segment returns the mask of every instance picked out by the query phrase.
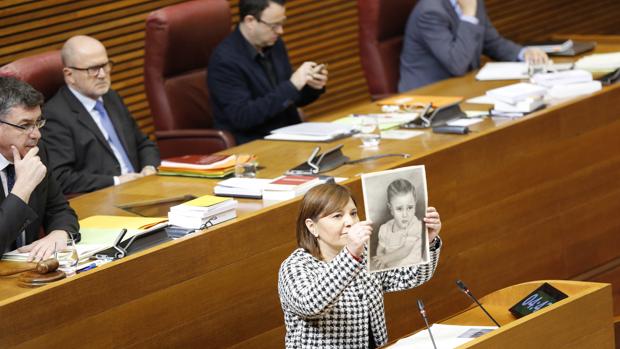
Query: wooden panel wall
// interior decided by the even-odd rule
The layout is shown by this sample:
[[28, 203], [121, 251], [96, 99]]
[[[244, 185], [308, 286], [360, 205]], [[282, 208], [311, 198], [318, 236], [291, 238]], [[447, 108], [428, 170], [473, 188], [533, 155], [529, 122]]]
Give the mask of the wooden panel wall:
[[[103, 41], [108, 48], [110, 56], [117, 64], [113, 72], [113, 87], [120, 92], [144, 131], [148, 133], [154, 131], [143, 85], [144, 20], [150, 11], [182, 0], [46, 0], [42, 1], [20, 0], [0, 0], [0, 66], [15, 59], [51, 49], [58, 49], [68, 37], [78, 34], [86, 34], [94, 36]], [[318, 101], [304, 110], [310, 117], [336, 110], [355, 102], [368, 100], [368, 94], [360, 64], [357, 40], [357, 8], [355, 0], [288, 0], [287, 5], [287, 14], [289, 18], [284, 34], [294, 67], [307, 60], [329, 63], [330, 77], [327, 93]], [[620, 33], [620, 2], [616, 0], [576, 0], [572, 1], [554, 0], [487, 0], [489, 15], [499, 30], [512, 40], [523, 41], [543, 38], [553, 33]], [[238, 0], [230, 0], [232, 12], [236, 22]]]

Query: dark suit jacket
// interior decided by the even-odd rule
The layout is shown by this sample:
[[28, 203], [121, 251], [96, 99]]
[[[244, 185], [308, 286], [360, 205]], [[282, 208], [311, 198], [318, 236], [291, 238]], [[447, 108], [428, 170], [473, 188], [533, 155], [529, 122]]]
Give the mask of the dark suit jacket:
[[[63, 86], [44, 106], [43, 113], [47, 120], [46, 126], [41, 129], [43, 134], [42, 138], [48, 146], [50, 157], [50, 166], [55, 177], [60, 184], [64, 193], [88, 192], [113, 185], [113, 176], [121, 175], [121, 168], [111, 148], [93, 119], [85, 108], [67, 87]], [[155, 144], [141, 131], [120, 97], [115, 91], [111, 90], [103, 96], [104, 105], [126, 150], [129, 159], [137, 172], [147, 165], [158, 166], [160, 162], [159, 153]]]
[[270, 84], [268, 76], [256, 57], [256, 51], [245, 39], [238, 28], [218, 45], [210, 59], [207, 72], [207, 82], [216, 128], [227, 130], [234, 135], [238, 144], [261, 138], [269, 134], [271, 130], [301, 122], [300, 117], [296, 108], [306, 105], [317, 99], [324, 90], [316, 90], [306, 86], [299, 92], [289, 80], [292, 72], [287, 51], [283, 41], [280, 37], [266, 55], [271, 57], [277, 82], [275, 87]]
[[[32, 193], [28, 205], [12, 193], [5, 198], [3, 192], [0, 195], [0, 253], [6, 251], [15, 241], [19, 233], [25, 229], [27, 244], [39, 239], [39, 231], [42, 226], [46, 233], [55, 230], [65, 230], [76, 238], [79, 237], [79, 227], [75, 212], [69, 205], [61, 191], [59, 186], [48, 170], [44, 178]], [[40, 144], [39, 156], [44, 165], [48, 166], [48, 156], [44, 145]]]
[[516, 61], [522, 47], [504, 38], [496, 31], [487, 15], [484, 0], [478, 0], [477, 12], [476, 17], [479, 21], [477, 25], [461, 20], [448, 0], [420, 0], [413, 10], [407, 22], [400, 63], [400, 78], [398, 90], [402, 92], [455, 76], [460, 76], [472, 70], [480, 67], [480, 58], [483, 53], [495, 60], [502, 61]]

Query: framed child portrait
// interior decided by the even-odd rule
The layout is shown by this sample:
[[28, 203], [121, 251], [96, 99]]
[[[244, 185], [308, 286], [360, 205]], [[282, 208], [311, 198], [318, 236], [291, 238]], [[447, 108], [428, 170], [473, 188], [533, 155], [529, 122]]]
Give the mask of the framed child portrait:
[[370, 272], [382, 271], [429, 262], [429, 245], [426, 226], [423, 220], [428, 204], [425, 166], [411, 166], [402, 168], [366, 174], [362, 174], [362, 185], [366, 219], [372, 220], [373, 232], [369, 242], [367, 267]]

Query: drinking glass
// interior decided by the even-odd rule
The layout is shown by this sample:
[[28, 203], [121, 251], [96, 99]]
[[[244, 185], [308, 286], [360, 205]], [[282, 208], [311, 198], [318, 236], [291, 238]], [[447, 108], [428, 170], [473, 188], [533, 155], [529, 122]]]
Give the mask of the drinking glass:
[[359, 125], [360, 133], [359, 138], [361, 139], [363, 147], [375, 147], [380, 144], [381, 136], [379, 125], [377, 117], [373, 116], [361, 116]]
[[55, 257], [59, 263], [59, 270], [63, 271], [68, 276], [75, 274], [79, 258], [75, 244], [73, 239], [69, 238], [66, 243], [66, 247], [59, 249], [55, 250]]
[[256, 178], [257, 162], [254, 157], [250, 154], [236, 154], [235, 173], [235, 177], [240, 178]]

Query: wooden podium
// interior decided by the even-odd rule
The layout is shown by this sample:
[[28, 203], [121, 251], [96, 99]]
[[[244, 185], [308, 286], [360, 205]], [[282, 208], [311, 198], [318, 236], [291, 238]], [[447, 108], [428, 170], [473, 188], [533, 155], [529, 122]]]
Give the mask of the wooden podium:
[[[610, 284], [574, 281], [548, 280], [522, 283], [499, 290], [479, 299], [487, 311], [500, 323], [501, 327], [459, 347], [460, 348], [490, 348], [495, 349], [530, 348], [614, 348], [612, 289]], [[524, 317], [517, 319], [507, 310], [545, 282], [547, 282], [567, 295], [565, 299]], [[473, 306], [466, 310], [442, 321], [442, 324], [480, 326], [495, 326], [479, 307]]]

